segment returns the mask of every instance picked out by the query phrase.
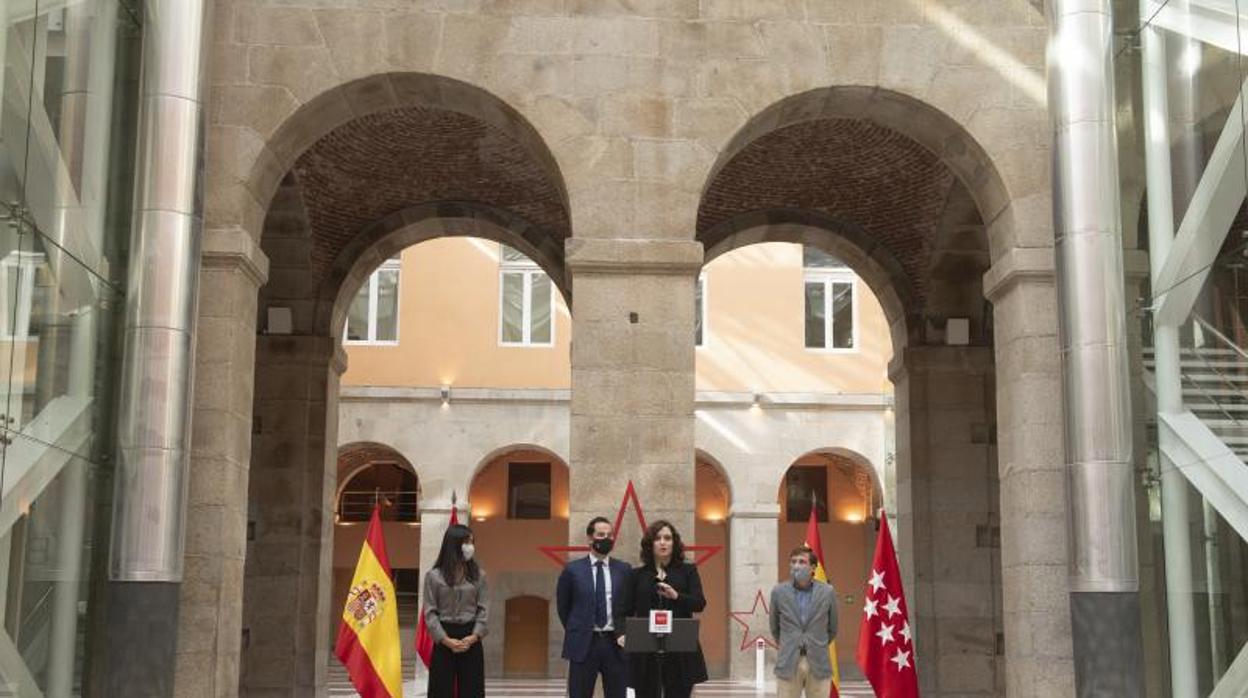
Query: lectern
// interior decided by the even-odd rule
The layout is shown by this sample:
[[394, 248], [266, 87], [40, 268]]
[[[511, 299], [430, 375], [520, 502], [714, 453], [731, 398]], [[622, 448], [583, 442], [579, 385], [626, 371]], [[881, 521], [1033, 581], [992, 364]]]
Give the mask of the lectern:
[[[679, 619], [668, 616], [664, 622], [658, 623], [658, 632], [652, 632], [656, 625], [654, 617], [656, 613], [670, 613], [670, 611], [652, 611], [652, 618], [630, 618], [626, 619], [625, 652], [633, 654], [656, 654], [659, 679], [659, 697], [664, 696], [663, 675], [663, 668], [665, 657], [671, 654], [696, 652], [698, 648], [699, 621], [695, 619]], [[661, 630], [666, 625], [667, 631]]]

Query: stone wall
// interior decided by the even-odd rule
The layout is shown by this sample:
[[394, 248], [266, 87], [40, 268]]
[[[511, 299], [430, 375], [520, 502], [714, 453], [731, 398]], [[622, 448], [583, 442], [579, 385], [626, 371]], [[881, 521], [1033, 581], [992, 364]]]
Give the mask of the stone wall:
[[[573, 466], [573, 518], [617, 503], [615, 492], [629, 471], [656, 513], [691, 522], [677, 492], [692, 490], [691, 455], [695, 447], [692, 283], [702, 259], [697, 212], [716, 168], [779, 124], [801, 123], [812, 100], [785, 99], [818, 89], [816, 116], [831, 113], [891, 128], [932, 151], [966, 188], [988, 230], [992, 260], [1008, 266], [1016, 249], [1051, 254], [1047, 116], [1044, 107], [1043, 55], [1046, 33], [1042, 15], [1026, 0], [890, 0], [882, 2], [839, 0], [523, 0], [219, 0], [214, 4], [205, 198], [205, 236], [233, 247], [260, 244], [266, 215], [279, 185], [321, 138], [353, 122], [408, 118], [413, 109], [448, 118], [464, 115], [485, 134], [478, 160], [493, 167], [504, 143], [549, 179], [568, 224], [526, 225], [525, 213], [501, 198], [477, 203], [473, 215], [489, 215], [572, 290], [574, 312], [573, 385], [567, 459]], [[1049, 487], [1060, 464], [1055, 372], [1035, 354], [1056, 331], [1049, 286], [1031, 280], [997, 296], [997, 363], [1000, 418], [1007, 673], [1011, 695], [1067, 695], [1065, 581], [1048, 555], [1062, 538], [1032, 540], [1033, 523], [1054, 523], [1064, 515], [1064, 501], [1024, 499], [1031, 485]], [[322, 346], [292, 398], [262, 391], [270, 371], [290, 368], [249, 356], [248, 340], [201, 328], [197, 371], [223, 356], [239, 357], [229, 371], [254, 382], [260, 425], [305, 414], [315, 425], [283, 445], [254, 447], [251, 468], [292, 467], [298, 502], [285, 515], [253, 510], [257, 537], [265, 526], [289, 527], [301, 550], [296, 572], [311, 581], [325, 558], [325, 483], [332, 470], [334, 399], [313, 397], [334, 381], [331, 350]], [[354, 264], [399, 233], [406, 216], [401, 209], [363, 227], [355, 238], [327, 240], [312, 220], [308, 240], [287, 242], [296, 253], [307, 242], [334, 274], [286, 299], [308, 325], [307, 343], [334, 345], [333, 309]], [[218, 670], [212, 686], [198, 685], [190, 672], [180, 673], [179, 695], [230, 695], [233, 600], [242, 594], [232, 576], [214, 573], [221, 640], [194, 646]], [[242, 649], [250, 667], [289, 657], [308, 663], [326, 644], [309, 629], [307, 637], [266, 656], [263, 642]], [[473, 176], [510, 176], [484, 168], [385, 206], [432, 206], [469, 188]], [[253, 695], [302, 695], [322, 684], [315, 670], [275, 666], [287, 678]], [[205, 546], [202, 561], [211, 569], [241, 548], [244, 532], [230, 530], [221, 552]], [[325, 611], [321, 590], [282, 588], [304, 612]], [[229, 279], [205, 274], [200, 298], [229, 292]], [[248, 460], [245, 434], [225, 461], [235, 468]], [[883, 164], [889, 151], [881, 150], [858, 159], [863, 167]], [[278, 592], [251, 586], [246, 597], [252, 605]], [[196, 430], [214, 419], [208, 404], [196, 408]], [[202, 496], [212, 472], [192, 482], [192, 503]], [[244, 293], [234, 320], [250, 320], [250, 295]], [[242, 425], [253, 421], [244, 405], [232, 413]], [[897, 278], [898, 287], [920, 287], [923, 279]], [[757, 508], [743, 498], [742, 523]], [[184, 610], [206, 598], [186, 593]], [[301, 403], [297, 409], [278, 409], [289, 398]], [[212, 528], [192, 511], [191, 525]]]

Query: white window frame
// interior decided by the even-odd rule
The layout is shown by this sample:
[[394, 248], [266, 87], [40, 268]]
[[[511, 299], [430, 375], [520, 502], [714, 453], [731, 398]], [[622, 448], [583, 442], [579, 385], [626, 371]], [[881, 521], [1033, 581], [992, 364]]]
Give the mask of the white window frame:
[[[707, 276], [704, 270], [697, 278], [695, 283], [701, 288], [701, 302], [694, 310], [700, 317], [701, 332], [700, 343], [695, 331], [695, 349], [700, 349], [708, 346], [709, 334], [708, 318], [710, 314], [707, 312], [708, 304], [708, 291]], [[695, 303], [697, 299], [696, 293], [697, 289], [695, 286]]]
[[[45, 255], [40, 252], [13, 251], [0, 260], [0, 340], [18, 342], [24, 342], [30, 338], [30, 319], [32, 308], [36, 272], [45, 260]], [[17, 274], [16, 299], [9, 297], [8, 277], [12, 274]]]
[[[521, 260], [504, 260], [505, 245], [499, 244], [499, 263], [497, 340], [499, 346], [511, 348], [515, 347], [546, 348], [553, 347], [556, 341], [557, 311], [553, 279], [549, 282], [550, 300], [550, 339], [545, 342], [532, 342], [532, 314], [533, 280], [539, 275], [546, 276], [545, 272], [534, 262], [526, 257]], [[504, 327], [505, 277], [509, 274], [522, 274], [522, 315], [521, 319], [522, 339], [518, 342], [504, 340], [503, 333]]]
[[[402, 279], [401, 262], [400, 258], [390, 258], [370, 274], [367, 284], [368, 290], [368, 303], [367, 338], [358, 340], [344, 339], [345, 345], [395, 346], [399, 344], [400, 330], [400, 318]], [[377, 340], [377, 318], [379, 295], [379, 280], [381, 272], [394, 271], [399, 276], [396, 284], [395, 313], [395, 338], [391, 340]], [[348, 316], [348, 328], [350, 320]]]
[[[860, 351], [858, 324], [859, 317], [857, 275], [847, 268], [806, 268], [803, 275], [802, 296], [803, 324], [803, 346], [809, 352], [833, 354], [854, 354]], [[832, 315], [833, 299], [832, 287], [834, 283], [847, 283], [851, 285], [851, 335], [852, 347], [844, 348], [831, 346], [833, 335], [833, 319]], [[810, 347], [805, 345], [806, 284], [821, 283], [824, 288], [824, 327], [825, 347]]]

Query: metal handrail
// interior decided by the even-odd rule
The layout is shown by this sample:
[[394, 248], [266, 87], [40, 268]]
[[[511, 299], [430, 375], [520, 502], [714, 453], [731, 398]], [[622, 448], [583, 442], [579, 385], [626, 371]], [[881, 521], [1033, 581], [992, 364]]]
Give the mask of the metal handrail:
[[399, 519], [415, 521], [419, 519], [419, 492], [415, 490], [384, 491], [374, 490], [345, 490], [339, 495], [335, 513], [340, 519], [349, 517], [353, 520], [366, 520], [373, 507], [382, 500], [388, 503], [387, 509], [397, 514]]
[[[1248, 360], [1248, 354], [1201, 316], [1193, 313], [1193, 320], [1223, 343], [1237, 352], [1243, 359]], [[1225, 387], [1235, 390], [1237, 386], [1203, 353], [1196, 347], [1194, 354], [1207, 370], [1211, 371]], [[1221, 413], [1237, 427], [1244, 427], [1243, 422], [1226, 409], [1224, 405], [1200, 386], [1198, 381], [1189, 379], [1209, 402], [1216, 406]]]
[[1248, 351], [1238, 345], [1208, 321], [1198, 314], [1193, 313], [1192, 318], [1196, 322], [1204, 329], [1208, 331], [1222, 343], [1234, 351], [1243, 359], [1248, 360]]

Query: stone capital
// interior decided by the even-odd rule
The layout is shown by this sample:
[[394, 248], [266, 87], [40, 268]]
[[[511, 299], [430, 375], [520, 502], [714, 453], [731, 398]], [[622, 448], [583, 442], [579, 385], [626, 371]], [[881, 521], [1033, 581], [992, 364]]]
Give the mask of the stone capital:
[[226, 270], [239, 270], [259, 288], [267, 281], [269, 270], [269, 260], [253, 239], [241, 228], [211, 228], [204, 231], [202, 243], [201, 264], [203, 268]]
[[703, 248], [700, 242], [659, 239], [597, 239], [573, 238], [566, 242], [566, 265], [573, 275], [583, 273], [612, 274], [694, 275], [703, 267]]
[[749, 503], [732, 504], [728, 515], [728, 519], [762, 519], [774, 521], [778, 520], [780, 515], [780, 503], [759, 503], [751, 502]]
[[1013, 248], [997, 259], [983, 277], [984, 296], [990, 301], [994, 302], [1022, 280], [1027, 279], [1052, 283], [1055, 279], [1055, 265], [1054, 250], [1051, 246], [1039, 248]]
[[986, 374], [993, 372], [993, 348], [982, 346], [952, 346], [938, 345], [924, 346], [903, 347], [888, 363], [887, 372], [890, 381], [896, 383], [911, 374], [937, 371], [954, 372], [967, 375]]

